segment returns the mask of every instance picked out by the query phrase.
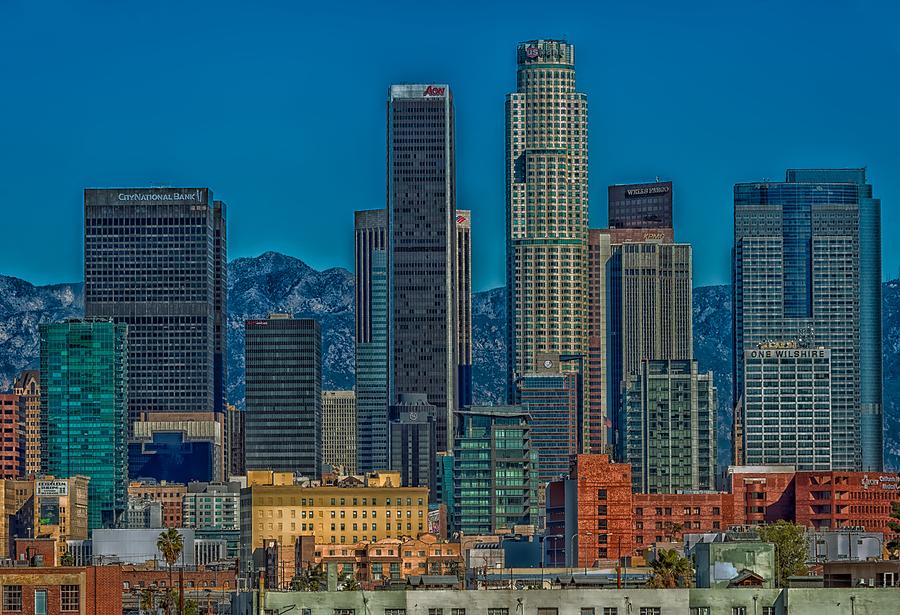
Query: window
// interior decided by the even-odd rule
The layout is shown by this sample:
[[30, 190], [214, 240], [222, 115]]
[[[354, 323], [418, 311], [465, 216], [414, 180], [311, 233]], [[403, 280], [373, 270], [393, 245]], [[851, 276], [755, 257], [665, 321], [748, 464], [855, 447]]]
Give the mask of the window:
[[47, 615], [47, 590], [35, 590], [34, 595], [34, 615]]
[[2, 603], [4, 611], [22, 611], [22, 589], [21, 585], [5, 585], [3, 589]]
[[747, 608], [743, 606], [735, 606], [731, 608], [731, 614], [734, 615], [747, 615]]
[[595, 615], [595, 609], [592, 607], [582, 607], [580, 610], [580, 615]]
[[508, 615], [510, 609], [506, 608], [487, 608], [487, 615]]
[[661, 607], [640, 607], [640, 615], [661, 615]]
[[404, 608], [399, 608], [397, 609], [385, 609], [384, 612], [385, 615], [406, 615], [406, 609]]
[[607, 498], [607, 490], [605, 489], [598, 489], [597, 494], [597, 499], [600, 500], [606, 500]]
[[80, 611], [80, 589], [78, 585], [62, 585], [60, 593], [61, 607], [61, 611]]
[[302, 608], [301, 611], [301, 615], [312, 615], [312, 611], [311, 608]]
[[443, 615], [443, 608], [429, 608], [428, 611], [428, 615]]
[[466, 615], [466, 609], [464, 608], [452, 608], [451, 611], [451, 615]]
[[558, 615], [558, 608], [537, 608], [537, 615]]
[[618, 608], [616, 607], [604, 607], [603, 611], [603, 615], [618, 615]]
[[691, 607], [690, 611], [690, 615], [710, 615], [710, 607]]
[[333, 612], [334, 614], [335, 615], [355, 615], [355, 609], [347, 609], [335, 608]]
[[767, 606], [769, 607], [764, 606], [763, 608], [762, 606], [762, 615], [776, 615], [776, 611], [774, 606]]

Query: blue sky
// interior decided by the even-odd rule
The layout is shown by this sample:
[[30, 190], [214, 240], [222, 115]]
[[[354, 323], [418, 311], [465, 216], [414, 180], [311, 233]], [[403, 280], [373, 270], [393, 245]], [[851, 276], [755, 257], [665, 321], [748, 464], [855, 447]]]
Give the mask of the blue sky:
[[86, 186], [208, 186], [228, 205], [230, 258], [277, 250], [299, 257], [317, 268], [352, 265], [352, 210], [383, 206], [385, 199], [385, 94], [391, 82], [448, 82], [453, 86], [457, 113], [458, 207], [473, 209], [474, 275], [478, 290], [502, 284], [504, 267], [503, 96], [515, 86], [515, 42], [535, 37], [565, 37], [576, 45], [577, 86], [589, 96], [591, 225], [605, 225], [607, 184], [661, 178], [675, 181], [676, 238], [694, 244], [696, 285], [728, 282], [733, 183], [768, 178], [778, 181], [789, 166], [865, 166], [884, 208], [884, 278], [897, 277], [900, 249], [889, 231], [900, 223], [900, 79], [900, 40], [895, 29], [900, 10], [894, 2], [535, 2], [272, 2], [48, 2], [0, 0], [0, 207], [6, 227], [0, 246], [0, 272], [41, 283], [82, 279], [82, 189]]

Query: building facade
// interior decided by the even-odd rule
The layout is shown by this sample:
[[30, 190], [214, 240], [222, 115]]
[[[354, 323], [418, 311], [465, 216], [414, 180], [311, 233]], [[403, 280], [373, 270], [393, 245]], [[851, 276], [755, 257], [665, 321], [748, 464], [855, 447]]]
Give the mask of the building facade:
[[827, 470], [831, 468], [831, 351], [823, 348], [812, 348], [794, 341], [762, 343], [757, 349], [744, 351], [743, 430], [745, 434], [743, 453], [747, 465], [791, 464], [801, 470]]
[[140, 500], [159, 502], [162, 506], [163, 520], [163, 526], [171, 528], [179, 528], [184, 526], [182, 514], [183, 502], [187, 487], [183, 484], [163, 482], [142, 482], [134, 481], [129, 484], [128, 489], [129, 498]]
[[575, 90], [575, 64], [574, 47], [564, 40], [534, 40], [520, 43], [517, 48], [517, 88], [506, 97], [506, 166], [508, 354], [508, 402], [516, 403], [515, 378], [534, 370], [537, 354], [549, 352], [585, 355], [587, 343], [587, 257], [588, 179], [587, 96]]
[[536, 455], [532, 448], [528, 414], [519, 406], [503, 406], [481, 407], [473, 406], [457, 413], [457, 431], [454, 455], [454, 508], [452, 523], [454, 530], [473, 535], [488, 535], [504, 529], [510, 530], [516, 525], [533, 523], [538, 517], [537, 498]]
[[25, 472], [27, 476], [33, 476], [39, 473], [41, 468], [41, 425], [40, 402], [40, 370], [26, 370], [19, 374], [14, 381], [13, 390], [14, 394], [18, 395], [24, 408], [25, 424]]
[[457, 407], [458, 351], [457, 303], [456, 206], [454, 110], [453, 97], [448, 85], [391, 85], [388, 100], [388, 153], [387, 220], [389, 311], [389, 373], [388, 402], [393, 403], [401, 393], [424, 393], [436, 410], [435, 423], [438, 451], [452, 450], [453, 414]]
[[711, 372], [699, 373], [696, 360], [668, 361], [641, 361], [641, 372], [626, 379], [623, 408], [624, 442], [624, 459], [631, 464], [635, 491], [645, 493], [674, 493], [684, 490], [711, 490], [715, 488], [716, 446], [715, 422], [717, 403], [717, 396]]
[[357, 466], [357, 428], [358, 422], [355, 392], [351, 391], [322, 391], [322, 450], [323, 464], [343, 468], [345, 474], [355, 474]]
[[784, 182], [737, 183], [734, 188], [734, 222], [733, 275], [734, 311], [734, 403], [743, 411], [736, 413], [736, 433], [741, 435], [745, 451], [748, 434], [740, 427], [746, 411], [741, 399], [745, 384], [743, 353], [771, 340], [805, 339], [809, 344], [831, 351], [831, 461], [833, 469], [879, 471], [882, 466], [882, 424], [880, 200], [873, 197], [872, 186], [867, 183], [865, 169], [789, 169]]
[[246, 401], [244, 427], [245, 463], [247, 470], [270, 469], [301, 474], [309, 478], [317, 478], [321, 475], [322, 453], [322, 397], [321, 328], [317, 321], [310, 319], [295, 319], [283, 314], [275, 314], [264, 320], [250, 320], [245, 323]]
[[0, 478], [7, 479], [25, 478], [26, 464], [26, 419], [24, 401], [21, 397], [13, 393], [0, 394]]
[[85, 476], [74, 476], [63, 479], [56, 479], [51, 476], [33, 481], [33, 489], [34, 499], [32, 503], [34, 513], [33, 526], [33, 537], [40, 539], [55, 539], [56, 561], [67, 551], [66, 540], [85, 540], [89, 538], [89, 478]]
[[135, 421], [142, 412], [224, 412], [225, 396], [226, 245], [225, 204], [215, 200], [209, 188], [115, 188], [84, 190], [85, 233], [84, 238], [84, 305], [86, 317], [108, 317], [129, 326], [129, 422]]
[[456, 325], [458, 333], [458, 362], [457, 407], [464, 407], [473, 404], [472, 342], [472, 211], [456, 209], [456, 257], [457, 261], [455, 286], [457, 301]]
[[389, 446], [390, 470], [400, 473], [402, 485], [408, 487], [428, 487], [432, 494], [439, 492], [436, 482], [436, 437], [435, 420], [436, 408], [429, 403], [425, 394], [401, 394], [396, 402], [390, 409]]
[[41, 412], [45, 422], [43, 472], [63, 479], [77, 475], [89, 477], [89, 528], [113, 527], [127, 507], [127, 434], [129, 369], [127, 335], [127, 325], [106, 319], [66, 320], [66, 323], [40, 324]]
[[137, 480], [176, 483], [186, 483], [192, 481], [212, 481], [221, 478], [225, 462], [225, 415], [218, 413], [155, 413], [142, 413], [132, 425], [132, 434], [128, 446], [130, 480]]
[[673, 228], [673, 197], [671, 181], [658, 182], [650, 183], [612, 185], [608, 187], [608, 225], [610, 229], [657, 229], [670, 232]]

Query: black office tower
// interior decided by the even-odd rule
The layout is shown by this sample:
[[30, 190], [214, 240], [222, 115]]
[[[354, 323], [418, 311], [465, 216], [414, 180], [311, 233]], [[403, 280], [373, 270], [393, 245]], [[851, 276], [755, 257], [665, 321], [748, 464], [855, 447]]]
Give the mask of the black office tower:
[[321, 330], [318, 322], [311, 319], [295, 319], [285, 314], [273, 314], [268, 319], [250, 320], [245, 323], [245, 368], [244, 453], [246, 470], [264, 470], [287, 471], [314, 479], [320, 477], [322, 459], [321, 440], [322, 411], [321, 406]]

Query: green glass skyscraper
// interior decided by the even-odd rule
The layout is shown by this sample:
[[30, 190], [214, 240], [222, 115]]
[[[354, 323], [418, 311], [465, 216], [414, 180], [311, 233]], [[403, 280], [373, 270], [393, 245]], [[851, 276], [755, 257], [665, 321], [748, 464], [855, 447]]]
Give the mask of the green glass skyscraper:
[[82, 475], [90, 478], [89, 488], [88, 529], [114, 526], [127, 505], [127, 405], [128, 397], [127, 374], [127, 326], [98, 318], [40, 325], [41, 402], [43, 458], [42, 467], [44, 473], [60, 478]]

